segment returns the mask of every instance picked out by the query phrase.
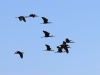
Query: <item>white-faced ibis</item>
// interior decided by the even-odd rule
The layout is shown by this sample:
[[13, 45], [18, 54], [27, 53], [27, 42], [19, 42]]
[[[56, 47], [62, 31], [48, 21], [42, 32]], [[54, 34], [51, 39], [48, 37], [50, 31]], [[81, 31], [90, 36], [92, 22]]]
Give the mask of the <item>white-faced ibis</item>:
[[64, 40], [63, 43], [60, 45], [62, 49], [64, 46], [69, 46]]
[[48, 19], [44, 17], [41, 17], [43, 20], [45, 22], [40, 24], [48, 24], [52, 22], [48, 22]]
[[61, 47], [57, 46], [58, 50], [58, 51], [54, 53], [62, 53], [63, 52]]
[[14, 18], [19, 18], [20, 21], [24, 20], [22, 21], [26, 22], [26, 19], [24, 19], [29, 17], [25, 16], [18, 16], [20, 17], [16, 17]]
[[68, 53], [69, 53], [69, 52], [68, 48], [70, 48], [70, 47], [66, 47], [68, 46], [64, 47], [65, 52]]
[[[43, 30], [43, 33], [46, 35], [44, 37], [56, 37], [52, 35], [50, 36], [50, 33], [46, 31]], [[42, 36], [41, 38], [43, 38]]]
[[73, 41], [68, 39], [67, 37], [66, 40], [65, 38], [66, 43], [75, 43]]
[[23, 57], [23, 52], [17, 51], [13, 54], [19, 54], [22, 59]]
[[45, 45], [47, 49], [47, 50], [44, 51], [55, 51], [50, 49], [52, 48], [48, 45], [46, 43]]
[[33, 17], [34, 18], [35, 17], [39, 17], [35, 14], [30, 14], [29, 17]]

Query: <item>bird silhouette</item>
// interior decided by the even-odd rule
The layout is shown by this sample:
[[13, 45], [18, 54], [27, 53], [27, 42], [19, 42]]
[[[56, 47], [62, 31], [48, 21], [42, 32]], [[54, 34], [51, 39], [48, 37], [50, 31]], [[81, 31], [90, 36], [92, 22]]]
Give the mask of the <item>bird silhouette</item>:
[[71, 48], [67, 46], [64, 46], [64, 49], [66, 53], [70, 53], [69, 52], [68, 48]]
[[54, 53], [62, 53], [63, 52], [61, 47], [57, 46], [58, 50], [58, 51]]
[[35, 17], [39, 17], [35, 14], [30, 14], [29, 17], [33, 17], [34, 18]]
[[47, 49], [47, 50], [44, 51], [55, 51], [50, 49], [52, 48], [48, 45], [46, 43], [45, 45]]
[[22, 59], [23, 57], [23, 52], [17, 51], [13, 54], [19, 54]]
[[[56, 37], [52, 35], [50, 36], [50, 33], [46, 31], [43, 30], [43, 33], [46, 35], [44, 37]], [[42, 36], [41, 38], [43, 38]]]
[[66, 43], [75, 43], [73, 41], [68, 39], [67, 37], [66, 40], [65, 38]]
[[64, 46], [70, 46], [67, 44], [66, 43], [64, 40], [63, 42], [60, 46], [62, 47], [60, 48], [64, 48]]
[[41, 17], [43, 20], [45, 22], [40, 24], [50, 24], [52, 22], [48, 22], [48, 19], [44, 17]]
[[20, 21], [24, 20], [22, 21], [26, 22], [26, 19], [24, 19], [29, 17], [25, 16], [18, 16], [20, 17], [16, 17], [14, 18], [19, 18]]

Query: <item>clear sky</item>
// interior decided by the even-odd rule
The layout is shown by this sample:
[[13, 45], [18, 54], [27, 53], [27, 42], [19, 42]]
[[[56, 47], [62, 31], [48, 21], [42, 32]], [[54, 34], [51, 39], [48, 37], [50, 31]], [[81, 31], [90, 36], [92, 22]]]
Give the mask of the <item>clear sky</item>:
[[[1, 49], [0, 56], [0, 75], [100, 75], [100, 0], [1, 0], [0, 3], [0, 19], [1, 17], [0, 26], [0, 51]], [[69, 54], [65, 53], [53, 53], [57, 51], [57, 50], [56, 46], [60, 45], [65, 39], [66, 38], [68, 38], [72, 40], [77, 43], [68, 44], [73, 48], [69, 49]], [[22, 16], [27, 16], [30, 14], [36, 14], [40, 17], [34, 18], [26, 18], [26, 23], [22, 21], [19, 21], [17, 17], [16, 19], [15, 17]], [[45, 30], [51, 33], [51, 35], [57, 36], [55, 37], [57, 38], [40, 38], [44, 35], [42, 31]], [[49, 19], [49, 21], [53, 23], [54, 24], [49, 24], [47, 25], [39, 24], [43, 22], [41, 18], [41, 17], [45, 17]], [[24, 58], [22, 59], [17, 55], [13, 54], [18, 50], [24, 52]], [[45, 44], [49, 44], [53, 50], [56, 50], [53, 52], [42, 51], [46, 49]]]

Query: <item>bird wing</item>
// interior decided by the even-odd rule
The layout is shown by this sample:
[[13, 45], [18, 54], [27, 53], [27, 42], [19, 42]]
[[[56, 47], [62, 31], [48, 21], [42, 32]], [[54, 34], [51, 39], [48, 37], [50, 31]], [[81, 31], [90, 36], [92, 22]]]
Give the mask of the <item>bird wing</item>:
[[19, 20], [22, 21], [24, 19], [21, 17], [19, 17]]
[[34, 14], [30, 14], [29, 17], [35, 17], [35, 15]]
[[51, 34], [49, 32], [45, 31], [44, 32], [44, 33], [49, 34]]
[[25, 16], [24, 18], [23, 16], [23, 21], [26, 22]]
[[70, 42], [71, 41], [67, 38], [66, 37], [66, 42]]
[[23, 57], [23, 53], [20, 52], [19, 54], [22, 59]]
[[65, 53], [69, 53], [69, 52], [67, 47], [64, 47], [64, 50], [67, 52]]
[[45, 36], [49, 36], [50, 33], [46, 31], [43, 31], [45, 35]]
[[51, 49], [49, 45], [46, 45], [47, 49]]
[[62, 52], [62, 49], [60, 48], [58, 48], [58, 52]]
[[47, 21], [49, 20], [44, 17], [42, 17], [42, 18], [45, 23], [49, 22]]

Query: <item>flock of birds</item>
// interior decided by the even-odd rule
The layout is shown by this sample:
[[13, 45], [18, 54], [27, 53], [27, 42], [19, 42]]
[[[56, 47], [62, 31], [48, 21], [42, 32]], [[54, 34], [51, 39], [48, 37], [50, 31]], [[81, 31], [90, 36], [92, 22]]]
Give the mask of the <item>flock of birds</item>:
[[[68, 48], [72, 48], [67, 44], [70, 43], [75, 43], [73, 41], [68, 39], [67, 37], [64, 42], [63, 40], [63, 43], [61, 45], [57, 46], [58, 50], [58, 51], [54, 53], [60, 53], [64, 52], [69, 53], [69, 52]], [[34, 17], [32, 18], [39, 17], [35, 14], [31, 14], [28, 16], [22, 16], [16, 17], [14, 18], [19, 18], [20, 21], [22, 21], [26, 22], [26, 19], [24, 18]], [[51, 33], [48, 32], [43, 30], [43, 32], [45, 36], [43, 37], [56, 37], [54, 36], [49, 34]], [[48, 19], [44, 17], [40, 17], [43, 19], [43, 23], [40, 24], [48, 24], [53, 22], [48, 22]], [[45, 44], [45, 45], [47, 49], [43, 51], [53, 51], [55, 50], [51, 50], [53, 49], [47, 44]], [[25, 52], [17, 51], [16, 50], [15, 54], [19, 54], [22, 59], [23, 57], [23, 53]], [[64, 48], [65, 51], [63, 51]], [[43, 38], [42, 36], [41, 38]]]

